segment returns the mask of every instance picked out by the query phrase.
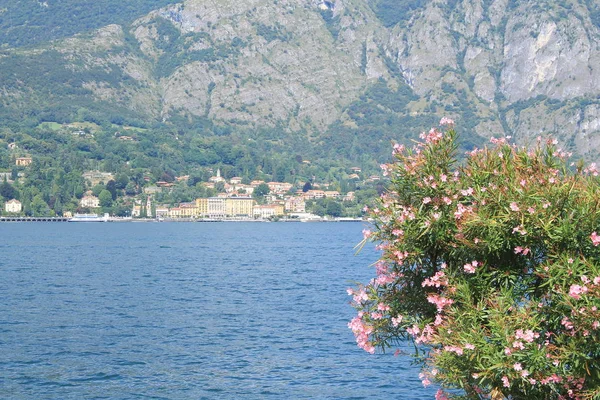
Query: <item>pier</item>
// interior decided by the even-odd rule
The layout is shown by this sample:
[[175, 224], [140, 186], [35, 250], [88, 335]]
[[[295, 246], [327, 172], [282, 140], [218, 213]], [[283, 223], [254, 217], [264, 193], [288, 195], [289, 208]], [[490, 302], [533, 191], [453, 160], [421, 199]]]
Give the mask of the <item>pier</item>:
[[16, 217], [0, 216], [0, 222], [68, 222], [69, 218], [63, 217]]

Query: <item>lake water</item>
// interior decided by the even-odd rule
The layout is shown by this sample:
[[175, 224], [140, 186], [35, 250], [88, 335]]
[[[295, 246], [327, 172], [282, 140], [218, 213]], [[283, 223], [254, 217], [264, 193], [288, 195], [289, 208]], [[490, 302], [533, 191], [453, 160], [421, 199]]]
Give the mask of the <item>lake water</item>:
[[353, 248], [361, 239], [362, 223], [116, 223], [77, 224], [57, 223], [2, 223], [0, 231], [0, 399], [236, 399], [240, 398], [335, 399], [433, 399], [434, 390], [423, 388], [409, 357], [395, 357], [390, 354], [370, 355], [357, 348], [347, 322], [355, 315], [345, 290], [355, 281], [367, 282], [375, 272], [369, 266], [378, 255], [369, 247], [355, 257]]

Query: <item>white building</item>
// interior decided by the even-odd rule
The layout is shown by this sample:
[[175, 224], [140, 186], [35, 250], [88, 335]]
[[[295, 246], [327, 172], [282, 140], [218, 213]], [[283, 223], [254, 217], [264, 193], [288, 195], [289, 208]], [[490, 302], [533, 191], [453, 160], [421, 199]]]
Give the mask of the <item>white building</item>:
[[89, 195], [83, 197], [80, 202], [81, 207], [92, 208], [96, 208], [100, 206], [99, 198], [95, 196], [91, 196]]
[[20, 213], [22, 210], [22, 203], [16, 199], [12, 199], [5, 203], [5, 211], [9, 213]]

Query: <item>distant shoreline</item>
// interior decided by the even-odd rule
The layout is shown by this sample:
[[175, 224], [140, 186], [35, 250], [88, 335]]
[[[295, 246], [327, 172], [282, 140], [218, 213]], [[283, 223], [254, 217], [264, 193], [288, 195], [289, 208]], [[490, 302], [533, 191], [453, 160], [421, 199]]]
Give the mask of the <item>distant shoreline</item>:
[[137, 223], [154, 223], [175, 222], [179, 223], [188, 222], [209, 223], [220, 222], [255, 222], [260, 223], [283, 222], [309, 223], [338, 222], [365, 222], [365, 220], [358, 218], [334, 218], [310, 219], [284, 218], [276, 220], [252, 219], [248, 218], [244, 219], [225, 218], [221, 219], [203, 219], [181, 218], [160, 219], [152, 218], [138, 218], [134, 219], [130, 218], [110, 218], [106, 221], [69, 221], [71, 218], [61, 217], [0, 217], [0, 223], [4, 222], [8, 223], [11, 222], [15, 223], [20, 222], [45, 222], [49, 223], [64, 222], [89, 223], [94, 222], [113, 222], [122, 223], [126, 222]]

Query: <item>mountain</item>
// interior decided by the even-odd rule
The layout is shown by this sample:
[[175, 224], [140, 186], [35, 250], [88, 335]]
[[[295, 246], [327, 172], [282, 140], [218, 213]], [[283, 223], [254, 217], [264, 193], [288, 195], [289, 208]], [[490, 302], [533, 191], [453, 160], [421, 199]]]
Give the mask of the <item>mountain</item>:
[[[76, 8], [77, 2], [35, 3], [48, 16], [56, 9], [67, 16], [69, 3], [82, 21], [90, 21], [90, 15], [101, 15], [107, 25], [83, 32], [88, 22], [70, 28], [76, 35], [51, 41], [40, 41], [40, 32], [48, 32], [48, 40], [70, 31], [56, 27], [57, 18], [40, 18], [40, 11], [26, 23], [10, 25], [13, 32], [20, 32], [20, 40], [11, 40], [10, 31], [0, 38], [5, 45], [0, 54], [0, 119], [13, 130], [38, 127], [41, 122], [92, 122], [102, 126], [170, 127], [183, 132], [192, 130], [201, 138], [233, 135], [240, 144], [246, 140], [272, 143], [264, 151], [294, 151], [322, 160], [333, 157], [373, 164], [386, 158], [392, 140], [407, 141], [445, 115], [456, 119], [466, 148], [484, 143], [490, 136], [510, 135], [525, 145], [542, 133], [558, 137], [564, 148], [590, 160], [597, 160], [600, 149], [600, 6], [593, 0], [530, 1], [512, 0], [330, 0], [188, 0], [181, 3], [142, 1], [114, 23], [108, 24], [118, 14], [112, 1], [103, 0], [104, 10]], [[25, 28], [33, 24], [41, 29], [28, 38]], [[136, 18], [141, 11], [155, 5], [163, 6]], [[71, 22], [64, 17], [59, 26], [66, 27]], [[15, 11], [6, 7], [4, 15], [15, 15]]]

